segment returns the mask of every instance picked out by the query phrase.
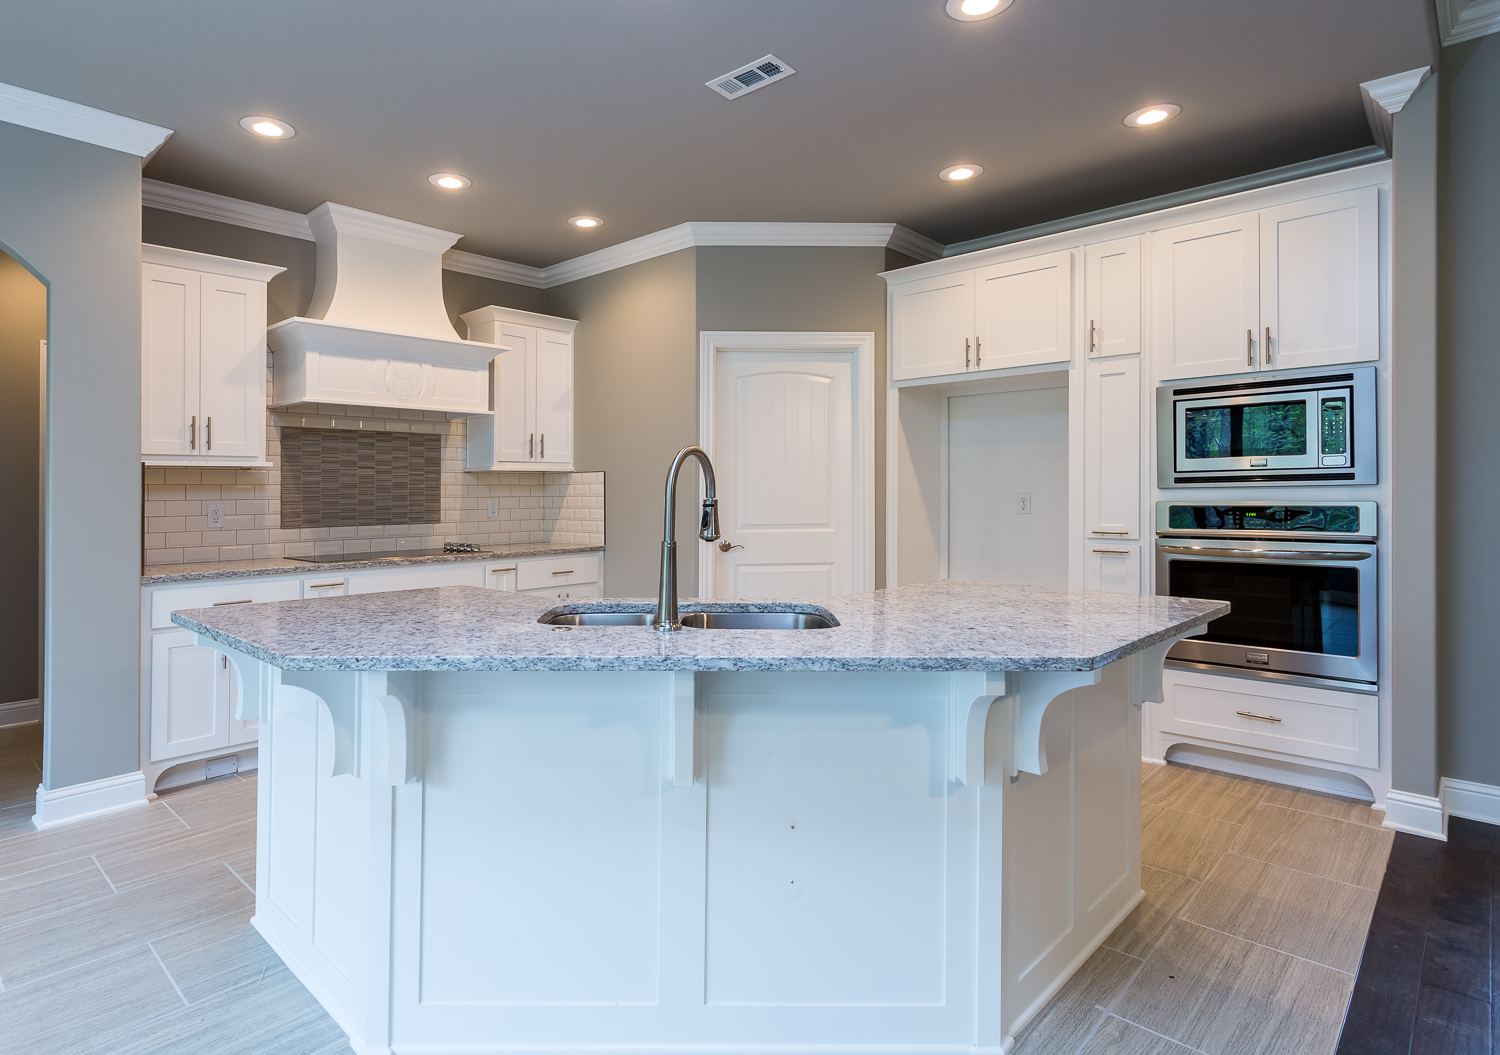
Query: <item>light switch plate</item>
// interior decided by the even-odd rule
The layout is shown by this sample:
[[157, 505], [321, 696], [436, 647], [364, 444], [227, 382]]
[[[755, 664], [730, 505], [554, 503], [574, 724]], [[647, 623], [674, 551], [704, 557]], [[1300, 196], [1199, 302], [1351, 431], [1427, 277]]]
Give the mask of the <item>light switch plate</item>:
[[223, 529], [225, 522], [225, 503], [206, 503], [204, 507], [207, 515], [209, 529]]
[[1031, 499], [1032, 497], [1030, 493], [1017, 493], [1017, 514], [1030, 514], [1032, 511]]
[[492, 518], [499, 518], [499, 499], [496, 497], [491, 497], [488, 500], [487, 517]]

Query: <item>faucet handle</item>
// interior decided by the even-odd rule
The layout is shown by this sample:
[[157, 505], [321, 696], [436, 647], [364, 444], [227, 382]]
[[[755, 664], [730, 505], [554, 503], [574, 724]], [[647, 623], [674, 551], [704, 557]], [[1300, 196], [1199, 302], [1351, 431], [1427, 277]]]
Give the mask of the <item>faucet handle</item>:
[[703, 508], [699, 536], [703, 541], [710, 542], [716, 541], [720, 536], [720, 532], [716, 499], [705, 499], [702, 504]]

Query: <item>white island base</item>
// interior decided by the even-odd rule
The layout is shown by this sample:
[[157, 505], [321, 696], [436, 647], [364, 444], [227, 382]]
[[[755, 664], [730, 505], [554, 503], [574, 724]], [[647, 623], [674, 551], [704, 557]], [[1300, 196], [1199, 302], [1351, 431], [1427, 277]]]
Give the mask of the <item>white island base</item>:
[[262, 726], [255, 926], [364, 1053], [995, 1053], [1140, 900], [1139, 702], [1158, 698], [1164, 643], [1091, 672], [723, 672], [285, 671], [236, 651], [248, 700], [259, 700]]

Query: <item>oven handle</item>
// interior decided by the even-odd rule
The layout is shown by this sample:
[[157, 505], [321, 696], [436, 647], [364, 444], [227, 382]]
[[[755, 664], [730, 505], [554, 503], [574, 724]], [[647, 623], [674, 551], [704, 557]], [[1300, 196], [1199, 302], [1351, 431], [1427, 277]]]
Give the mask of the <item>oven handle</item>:
[[1372, 554], [1365, 552], [1325, 551], [1307, 550], [1265, 550], [1232, 548], [1198, 547], [1159, 544], [1159, 550], [1168, 553], [1208, 557], [1232, 557], [1270, 561], [1357, 561], [1368, 559]]

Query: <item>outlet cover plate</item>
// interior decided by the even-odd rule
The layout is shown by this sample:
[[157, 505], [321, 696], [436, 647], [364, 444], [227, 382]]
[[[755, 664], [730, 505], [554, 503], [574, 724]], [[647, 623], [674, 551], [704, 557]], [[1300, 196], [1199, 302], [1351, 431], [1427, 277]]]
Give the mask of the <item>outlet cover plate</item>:
[[204, 507], [207, 517], [209, 529], [223, 529], [225, 521], [225, 503], [206, 503]]
[[490, 518], [499, 518], [499, 499], [496, 497], [491, 497], [488, 501], [487, 516]]

